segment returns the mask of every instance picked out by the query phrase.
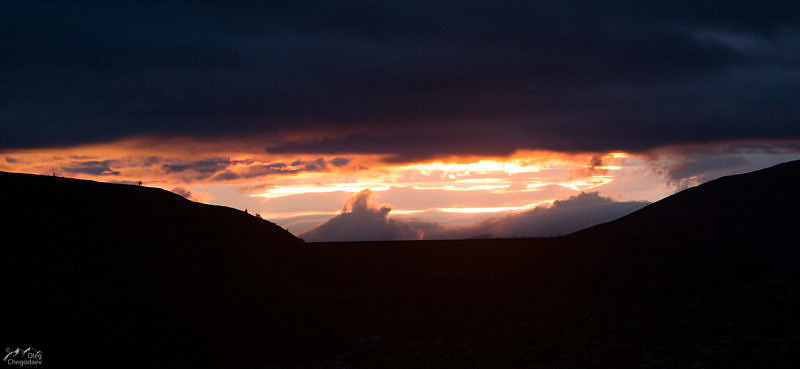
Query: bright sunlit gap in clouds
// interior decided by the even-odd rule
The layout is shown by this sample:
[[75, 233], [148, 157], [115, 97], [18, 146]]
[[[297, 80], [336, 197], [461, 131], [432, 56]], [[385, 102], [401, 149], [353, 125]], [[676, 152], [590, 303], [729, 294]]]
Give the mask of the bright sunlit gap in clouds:
[[[346, 198], [366, 189], [373, 193], [375, 201], [387, 204], [391, 209], [388, 216], [433, 221], [443, 225], [465, 224], [503, 215], [533, 210], [537, 207], [545, 207], [557, 200], [586, 191], [596, 191], [613, 182], [616, 178], [623, 179], [635, 172], [646, 171], [644, 162], [621, 152], [602, 154], [573, 154], [569, 155], [547, 152], [519, 152], [510, 158], [458, 158], [400, 165], [376, 165], [368, 172], [333, 172], [309, 174], [304, 183], [290, 183], [269, 186], [248, 195], [273, 204], [310, 201], [315, 194], [316, 199], [337, 197], [339, 201], [331, 201], [331, 206], [314, 212], [268, 212], [268, 216], [296, 232], [300, 232], [315, 225], [309, 219], [319, 220], [337, 214], [332, 206], [339, 206]], [[612, 190], [611, 195], [621, 199], [629, 199], [623, 192]], [[664, 194], [649, 194], [651, 198]]]
[[[515, 157], [505, 161], [484, 159], [469, 163], [451, 163], [440, 161], [378, 168], [378, 172], [384, 174], [379, 178], [369, 178], [351, 182], [330, 182], [339, 180], [335, 175], [325, 174], [327, 182], [318, 182], [314, 185], [275, 185], [260, 192], [249, 195], [254, 197], [273, 198], [305, 193], [345, 192], [356, 193], [366, 188], [374, 191], [386, 191], [394, 187], [410, 186], [417, 190], [472, 191], [484, 190], [494, 192], [515, 192], [538, 191], [541, 187], [555, 184], [579, 191], [588, 190], [609, 183], [614, 176], [608, 175], [597, 175], [581, 176], [575, 170], [585, 169], [593, 173], [613, 171], [622, 169], [621, 165], [582, 165], [563, 159], [552, 159], [551, 154], [543, 155], [529, 152], [527, 157]], [[630, 156], [624, 153], [613, 153], [603, 156], [590, 159], [600, 162], [612, 160], [617, 162]], [[553, 177], [546, 173], [540, 176], [534, 175], [546, 171], [562, 171], [570, 170], [566, 178]]]

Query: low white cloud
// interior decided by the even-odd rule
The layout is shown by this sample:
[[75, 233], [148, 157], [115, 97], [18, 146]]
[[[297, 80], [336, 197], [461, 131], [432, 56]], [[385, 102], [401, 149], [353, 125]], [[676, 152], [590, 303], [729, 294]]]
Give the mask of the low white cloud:
[[648, 202], [619, 202], [607, 197], [600, 196], [598, 192], [583, 192], [564, 200], [557, 200], [550, 207], [541, 206], [521, 213], [487, 219], [469, 226], [458, 228], [439, 235], [444, 238], [497, 238], [520, 237], [542, 237], [564, 235], [595, 225], [611, 221], [640, 209], [648, 204]]
[[340, 213], [316, 227], [300, 235], [302, 239], [313, 242], [326, 241], [356, 241], [381, 240], [423, 239], [426, 233], [431, 234], [439, 232], [441, 227], [436, 223], [409, 221], [401, 221], [388, 218], [391, 208], [387, 206], [373, 206], [368, 202], [372, 192], [366, 188], [349, 199]]
[[537, 237], [563, 235], [618, 218], [646, 206], [648, 202], [619, 202], [607, 197], [600, 196], [598, 192], [581, 193], [563, 200], [557, 200], [550, 206], [542, 206], [520, 213], [490, 218], [467, 226], [448, 228], [437, 223], [420, 220], [401, 220], [390, 218], [391, 207], [385, 206], [376, 206], [369, 203], [371, 191], [365, 189], [349, 199], [340, 213], [299, 236], [309, 242], [333, 241], [402, 240], [415, 239], [505, 238], [510, 237]]

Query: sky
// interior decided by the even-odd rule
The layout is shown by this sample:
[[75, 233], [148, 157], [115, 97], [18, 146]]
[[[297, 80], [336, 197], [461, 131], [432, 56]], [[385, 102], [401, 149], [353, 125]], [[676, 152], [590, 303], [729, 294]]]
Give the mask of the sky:
[[800, 3], [787, 1], [557, 2], [481, 2], [467, 1], [300, 2], [249, 4], [234, 2], [2, 2], [0, 14], [0, 170], [44, 174], [161, 187], [196, 201], [247, 209], [313, 240], [538, 236], [564, 234], [591, 223], [606, 221], [686, 188], [725, 175], [749, 171], [800, 158]]

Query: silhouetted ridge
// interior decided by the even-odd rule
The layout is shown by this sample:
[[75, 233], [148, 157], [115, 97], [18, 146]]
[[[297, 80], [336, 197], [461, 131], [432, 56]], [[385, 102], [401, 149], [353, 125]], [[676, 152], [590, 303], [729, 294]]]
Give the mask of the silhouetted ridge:
[[189, 337], [212, 327], [226, 324], [231, 315], [252, 315], [251, 309], [274, 297], [267, 294], [290, 270], [292, 253], [302, 242], [279, 226], [233, 208], [196, 203], [162, 189], [46, 176], [0, 172], [0, 191], [6, 271], [13, 279], [4, 288], [13, 301], [5, 305], [18, 316], [4, 326], [3, 338], [37, 347], [45, 344], [45, 356], [68, 358], [77, 347], [93, 347], [92, 357], [101, 360], [91, 365], [103, 366], [103, 358], [114, 361], [104, 364], [119, 367], [121, 362], [134, 367], [152, 366], [152, 357], [164, 354], [166, 363], [177, 353], [164, 351], [204, 349], [205, 339], [192, 339], [192, 345], [182, 343]]
[[[372, 242], [303, 244], [277, 226], [237, 210], [194, 203], [163, 190], [39, 176], [0, 173], [5, 256], [4, 306], [7, 310], [0, 332], [16, 345], [41, 349], [52, 367], [256, 368], [261, 367], [312, 368], [506, 367], [511, 368], [611, 367], [616, 368], [669, 367], [682, 368], [799, 367], [800, 251], [798, 247], [800, 160], [744, 175], [725, 177], [681, 192], [620, 219], [560, 238]], [[92, 356], [76, 356], [91, 346]]]
[[166, 190], [134, 185], [105, 183], [67, 178], [0, 172], [0, 184], [3, 188], [4, 217], [17, 227], [37, 229], [40, 236], [49, 235], [46, 230], [58, 230], [58, 242], [65, 242], [71, 237], [94, 237], [105, 240], [132, 241], [132, 237], [141, 241], [184, 241], [183, 238], [218, 242], [218, 247], [231, 246], [242, 240], [255, 243], [247, 247], [281, 247], [300, 243], [299, 239], [275, 224], [227, 207], [196, 203]]
[[617, 220], [574, 233], [568, 237], [585, 239], [598, 237], [619, 240], [643, 241], [686, 240], [715, 240], [721, 243], [747, 240], [767, 243], [787, 241], [797, 235], [796, 227], [800, 222], [800, 159], [749, 173], [723, 177], [677, 193]]

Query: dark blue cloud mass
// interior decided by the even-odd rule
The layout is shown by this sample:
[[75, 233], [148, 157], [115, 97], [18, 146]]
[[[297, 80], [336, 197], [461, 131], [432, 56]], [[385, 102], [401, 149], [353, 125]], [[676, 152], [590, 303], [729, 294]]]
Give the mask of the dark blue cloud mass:
[[736, 139], [800, 138], [800, 3], [784, 1], [589, 2], [361, 1], [263, 3], [259, 5], [198, 2], [9, 2], [0, 5], [0, 150], [86, 143], [138, 136], [262, 140], [267, 151], [278, 153], [379, 153], [397, 162], [450, 154], [507, 154], [519, 148], [571, 151], [608, 150], [640, 151], [664, 145]]

